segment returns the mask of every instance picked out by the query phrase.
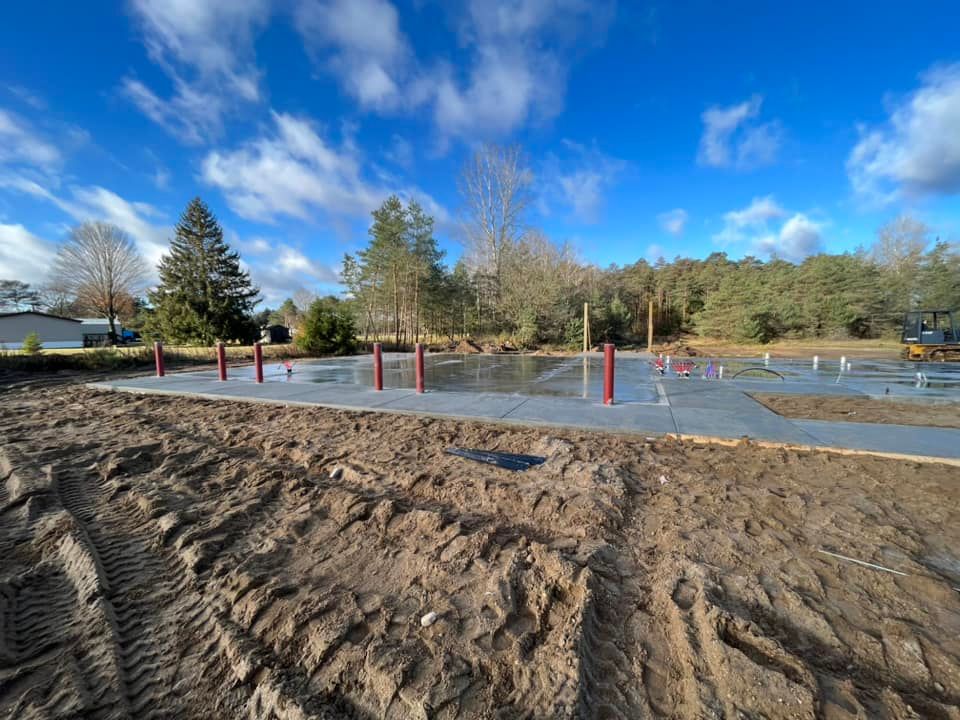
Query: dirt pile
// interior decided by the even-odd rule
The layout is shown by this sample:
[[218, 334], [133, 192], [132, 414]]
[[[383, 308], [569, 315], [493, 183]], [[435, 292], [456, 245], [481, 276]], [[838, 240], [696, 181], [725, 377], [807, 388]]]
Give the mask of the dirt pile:
[[473, 341], [468, 338], [465, 338], [460, 340], [453, 350], [453, 352], [460, 353], [467, 353], [471, 354], [484, 352], [483, 348]]
[[928, 427], [960, 428], [960, 403], [955, 402], [938, 404], [849, 396], [813, 396], [754, 393], [752, 397], [775, 412], [789, 418], [889, 424], [918, 425]]
[[653, 352], [656, 354], [670, 355], [672, 357], [698, 357], [701, 353], [694, 347], [683, 342], [672, 342], [653, 346]]
[[[6, 392], [0, 410], [0, 717], [392, 718], [653, 717], [956, 717], [960, 704], [960, 544], [957, 468], [742, 447], [724, 448], [570, 433], [553, 433], [415, 418], [56, 389]], [[525, 473], [511, 473], [443, 453], [451, 445], [545, 455], [547, 463]], [[821, 548], [898, 569], [907, 576], [880, 572], [818, 553]]]

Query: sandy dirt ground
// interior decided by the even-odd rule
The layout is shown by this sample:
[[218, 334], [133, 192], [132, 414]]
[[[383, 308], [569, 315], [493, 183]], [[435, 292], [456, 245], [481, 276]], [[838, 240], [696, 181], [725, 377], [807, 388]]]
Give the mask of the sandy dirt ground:
[[861, 397], [784, 395], [780, 394], [752, 393], [751, 397], [782, 416], [789, 418], [908, 425], [951, 428], [960, 428], [960, 403], [947, 403], [939, 404], [890, 401]]
[[[960, 707], [960, 469], [945, 466], [736, 446], [716, 447], [595, 434], [551, 432], [410, 417], [93, 392], [76, 386], [22, 387], [0, 393], [0, 718], [75, 718], [958, 718]], [[443, 453], [452, 445], [545, 455], [547, 463], [521, 474], [488, 467]], [[896, 575], [823, 554], [822, 549], [904, 572]], [[438, 619], [424, 628], [420, 618], [432, 611]]]
[[853, 359], [886, 360], [895, 360], [901, 357], [902, 346], [888, 340], [788, 340], [775, 341], [768, 344], [747, 344], [690, 335], [686, 335], [667, 341], [654, 343], [654, 352], [681, 356], [722, 357], [761, 357], [768, 352], [772, 358], [812, 358], [815, 354], [824, 360], [837, 360], [843, 356]]

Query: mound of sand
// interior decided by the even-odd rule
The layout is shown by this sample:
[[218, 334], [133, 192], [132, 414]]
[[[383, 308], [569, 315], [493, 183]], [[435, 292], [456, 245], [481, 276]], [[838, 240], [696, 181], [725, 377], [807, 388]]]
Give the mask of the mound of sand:
[[454, 349], [454, 352], [461, 353], [481, 353], [485, 351], [476, 343], [468, 338], [464, 338], [458, 343]]
[[[6, 392], [0, 405], [0, 658], [0, 717], [516, 718], [955, 717], [960, 711], [960, 537], [959, 469], [875, 459], [739, 447], [693, 446], [593, 434], [555, 433], [409, 417], [106, 393], [64, 388]], [[539, 454], [548, 462], [523, 474], [481, 465], [444, 453], [450, 445]], [[822, 554], [820, 548], [894, 568], [907, 576], [882, 572]]]

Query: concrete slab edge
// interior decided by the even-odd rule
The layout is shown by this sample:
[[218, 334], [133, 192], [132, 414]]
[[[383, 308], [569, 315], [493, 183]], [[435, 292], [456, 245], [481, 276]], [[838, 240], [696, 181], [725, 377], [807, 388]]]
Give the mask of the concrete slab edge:
[[716, 436], [683, 434], [679, 432], [668, 433], [638, 429], [622, 430], [607, 427], [578, 425], [503, 417], [467, 416], [383, 407], [369, 408], [339, 404], [265, 398], [235, 397], [202, 393], [186, 393], [174, 390], [114, 387], [109, 384], [89, 383], [84, 387], [104, 391], [123, 392], [141, 395], [157, 395], [194, 398], [217, 401], [246, 402], [258, 404], [336, 409], [349, 412], [378, 413], [426, 417], [434, 419], [491, 424], [497, 424], [518, 427], [553, 428], [606, 434], [624, 437], [640, 437], [669, 438], [697, 443], [733, 447], [743, 443], [769, 449], [784, 449], [809, 452], [814, 451], [849, 456], [865, 456], [932, 464], [942, 464], [960, 467], [960, 458], [941, 457], [838, 447], [778, 442], [749, 437], [729, 438]]

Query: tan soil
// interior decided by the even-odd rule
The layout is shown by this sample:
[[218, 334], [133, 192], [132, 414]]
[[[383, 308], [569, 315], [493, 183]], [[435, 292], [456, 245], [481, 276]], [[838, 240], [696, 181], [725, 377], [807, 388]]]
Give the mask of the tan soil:
[[768, 352], [772, 358], [811, 358], [816, 354], [823, 360], [837, 360], [843, 356], [852, 359], [897, 359], [901, 357], [902, 346], [889, 340], [782, 340], [763, 345], [738, 343], [688, 334], [658, 339], [653, 348], [654, 352], [681, 356], [685, 355], [709, 357], [761, 357]]
[[[583, 433], [564, 433], [399, 416], [104, 393], [63, 386], [6, 391], [0, 398], [0, 716], [14, 718], [84, 717], [271, 718], [957, 718], [960, 707], [960, 468], [752, 447], [715, 447]], [[547, 455], [547, 464], [519, 475], [444, 454], [451, 445]], [[818, 553], [821, 548], [906, 572], [900, 577]], [[429, 611], [440, 617], [427, 628], [419, 620]]]
[[901, 402], [859, 397], [827, 396], [811, 396], [753, 393], [752, 397], [773, 411], [787, 418], [839, 421], [926, 426], [931, 427], [960, 428], [960, 403], [936, 404], [913, 402]]
[[453, 350], [453, 352], [460, 353], [481, 353], [485, 351], [476, 343], [469, 339], [462, 339]]

